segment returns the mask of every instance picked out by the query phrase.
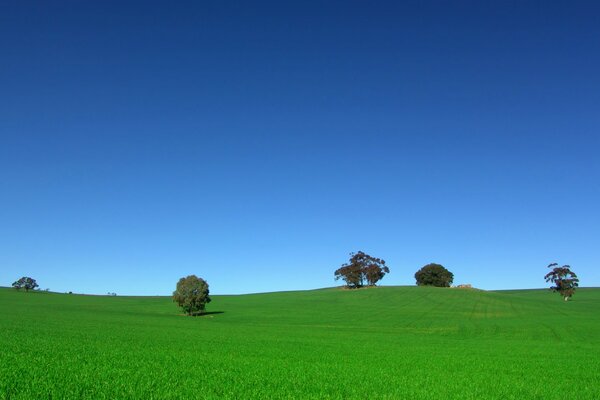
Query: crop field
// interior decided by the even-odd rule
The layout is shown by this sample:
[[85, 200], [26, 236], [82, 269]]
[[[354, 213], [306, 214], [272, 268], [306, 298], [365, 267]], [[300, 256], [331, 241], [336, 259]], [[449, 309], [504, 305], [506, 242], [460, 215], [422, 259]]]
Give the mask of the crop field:
[[73, 295], [0, 289], [0, 399], [184, 399], [209, 398], [256, 399], [262, 398], [519, 399], [600, 399], [600, 289], [580, 289], [570, 302], [563, 302], [559, 295], [542, 290], [487, 292], [483, 291], [418, 287], [382, 287], [352, 291], [336, 289], [214, 297], [204, 317], [184, 317], [169, 297], [118, 297]]

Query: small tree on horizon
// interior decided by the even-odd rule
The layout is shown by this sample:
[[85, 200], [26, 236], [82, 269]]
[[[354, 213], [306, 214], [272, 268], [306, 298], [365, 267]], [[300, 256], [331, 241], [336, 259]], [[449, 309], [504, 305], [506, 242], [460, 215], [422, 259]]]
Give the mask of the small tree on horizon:
[[453, 281], [453, 274], [440, 264], [431, 263], [426, 265], [416, 272], [415, 275], [416, 282], [418, 286], [450, 287]]
[[209, 285], [205, 280], [194, 275], [190, 275], [180, 279], [177, 284], [176, 289], [173, 293], [173, 301], [177, 303], [183, 310], [189, 316], [203, 313], [205, 309], [205, 305], [211, 301], [209, 294]]
[[383, 278], [389, 272], [389, 268], [385, 264], [384, 260], [369, 255], [359, 250], [357, 253], [350, 253], [350, 258], [349, 262], [344, 264], [334, 272], [335, 280], [342, 279], [345, 281], [348, 288], [358, 288], [363, 287], [366, 281], [368, 286], [375, 286], [377, 282]]
[[558, 292], [563, 297], [565, 301], [568, 301], [572, 296], [579, 285], [579, 280], [576, 274], [571, 270], [569, 265], [564, 265], [560, 268], [557, 263], [552, 263], [547, 266], [553, 269], [544, 277], [547, 283], [548, 282], [555, 284], [549, 288], [551, 291]]
[[38, 285], [35, 279], [28, 277], [23, 277], [18, 280], [14, 282], [13, 281], [12, 287], [18, 290], [23, 289], [27, 291], [36, 289], [36, 288], [40, 286]]

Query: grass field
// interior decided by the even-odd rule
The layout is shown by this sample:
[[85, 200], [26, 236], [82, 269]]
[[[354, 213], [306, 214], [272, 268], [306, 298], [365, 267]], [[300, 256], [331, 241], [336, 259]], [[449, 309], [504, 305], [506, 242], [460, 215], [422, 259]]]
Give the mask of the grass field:
[[600, 289], [579, 289], [571, 302], [563, 302], [559, 295], [540, 290], [491, 292], [468, 290], [409, 287], [383, 287], [353, 291], [337, 289], [214, 297], [207, 310], [212, 313], [202, 317], [183, 317], [168, 297], [111, 297], [19, 292], [0, 288], [0, 399], [83, 398], [93, 399], [300, 398], [515, 399], [600, 399]]

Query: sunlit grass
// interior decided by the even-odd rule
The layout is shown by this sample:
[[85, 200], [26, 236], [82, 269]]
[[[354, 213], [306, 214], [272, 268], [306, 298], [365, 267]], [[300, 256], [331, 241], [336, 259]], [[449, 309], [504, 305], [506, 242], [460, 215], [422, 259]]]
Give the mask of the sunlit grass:
[[201, 317], [184, 317], [168, 297], [106, 297], [20, 292], [0, 288], [0, 399], [61, 398], [118, 399], [221, 398], [303, 398], [518, 399], [600, 399], [600, 289], [580, 289], [571, 302], [565, 302], [556, 294], [541, 290], [504, 292], [408, 287], [384, 287], [354, 291], [334, 289], [235, 296], [214, 296], [206, 311], [214, 313]]

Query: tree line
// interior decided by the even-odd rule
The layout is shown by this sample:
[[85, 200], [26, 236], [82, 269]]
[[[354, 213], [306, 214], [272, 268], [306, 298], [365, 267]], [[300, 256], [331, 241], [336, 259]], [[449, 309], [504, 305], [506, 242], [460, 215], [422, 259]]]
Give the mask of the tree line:
[[[350, 289], [357, 289], [367, 286], [375, 286], [390, 270], [383, 259], [371, 256], [361, 251], [350, 254], [350, 259], [334, 272], [335, 280], [341, 279], [346, 282], [346, 287]], [[206, 305], [211, 301], [209, 294], [209, 285], [205, 280], [194, 275], [190, 275], [180, 279], [177, 283], [172, 299], [189, 316], [204, 314]], [[558, 293], [567, 301], [572, 297], [579, 285], [579, 278], [571, 269], [569, 265], [558, 266], [556, 262], [547, 266], [552, 269], [544, 277], [547, 282], [552, 283], [550, 290]], [[454, 278], [454, 274], [440, 264], [431, 263], [424, 266], [415, 273], [416, 285], [421, 286], [450, 287]], [[22, 277], [11, 285], [17, 290], [34, 290], [39, 287], [35, 279], [28, 277]], [[108, 293], [113, 296], [117, 294]]]

